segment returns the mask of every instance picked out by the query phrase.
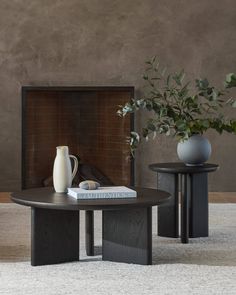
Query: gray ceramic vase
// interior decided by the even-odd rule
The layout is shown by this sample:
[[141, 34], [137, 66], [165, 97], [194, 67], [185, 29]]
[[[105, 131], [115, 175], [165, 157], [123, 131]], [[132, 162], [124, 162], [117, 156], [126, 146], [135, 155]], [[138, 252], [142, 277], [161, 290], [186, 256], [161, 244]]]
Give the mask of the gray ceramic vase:
[[187, 165], [190, 166], [194, 166], [203, 165], [209, 158], [211, 154], [211, 145], [207, 138], [204, 137], [200, 135], [193, 135], [187, 140], [179, 142], [177, 146], [177, 152], [179, 159]]

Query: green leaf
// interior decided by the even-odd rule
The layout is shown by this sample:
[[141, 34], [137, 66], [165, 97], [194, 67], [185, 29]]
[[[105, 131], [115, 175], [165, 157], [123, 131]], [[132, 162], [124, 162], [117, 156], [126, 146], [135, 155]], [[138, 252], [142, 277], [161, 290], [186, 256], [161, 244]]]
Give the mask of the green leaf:
[[162, 78], [165, 74], [167, 69], [166, 67], [162, 70], [161, 74]]
[[146, 104], [146, 103], [145, 99], [138, 99], [134, 101], [135, 106], [138, 108], [143, 107], [141, 108], [145, 108]]
[[213, 100], [217, 100], [218, 96], [218, 94], [215, 90], [214, 92], [213, 90], [212, 95]]
[[153, 132], [156, 131], [156, 127], [152, 122], [148, 122], [147, 127], [149, 130]]
[[176, 74], [172, 76], [172, 78], [176, 83], [178, 86], [181, 86], [181, 81], [179, 76], [177, 75], [179, 74]]
[[208, 80], [206, 78], [204, 79], [198, 79], [194, 80], [196, 81], [196, 87], [200, 90], [206, 90], [208, 88], [209, 84]]
[[145, 139], [148, 135], [149, 133], [149, 131], [147, 128], [143, 128], [142, 131], [142, 135]]
[[234, 73], [230, 73], [226, 75], [225, 83], [224, 83], [226, 88], [229, 88], [236, 87], [236, 75]]
[[210, 124], [208, 120], [204, 120], [202, 121], [201, 122], [202, 126], [207, 129], [209, 128]]
[[150, 61], [151, 61], [152, 64], [156, 61], [157, 57], [156, 55], [152, 57]]
[[176, 122], [176, 126], [179, 132], [180, 131], [185, 131], [186, 127], [186, 122], [181, 120], [180, 120]]
[[167, 78], [166, 82], [168, 87], [169, 87], [169, 83], [170, 81], [171, 75], [168, 75]]
[[158, 72], [159, 64], [159, 62], [157, 62], [154, 68], [154, 71], [157, 72]]
[[167, 109], [164, 107], [163, 106], [160, 110], [160, 117], [166, 116], [167, 114]]
[[148, 111], [152, 111], [153, 107], [153, 105], [152, 101], [148, 100], [147, 102], [146, 100], [146, 108]]
[[182, 83], [185, 77], [185, 73], [183, 69], [182, 69], [179, 75], [179, 78], [182, 85]]
[[236, 100], [232, 103], [232, 107], [235, 108], [236, 108]]

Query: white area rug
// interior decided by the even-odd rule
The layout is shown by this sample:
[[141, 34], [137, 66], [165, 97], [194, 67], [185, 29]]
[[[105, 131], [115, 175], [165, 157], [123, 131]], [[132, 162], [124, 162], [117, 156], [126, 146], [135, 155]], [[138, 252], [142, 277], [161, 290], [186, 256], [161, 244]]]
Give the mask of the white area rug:
[[[84, 215], [81, 213], [81, 261], [56, 265], [32, 267], [30, 263], [30, 209], [25, 207], [12, 204], [0, 204], [0, 294], [25, 294], [80, 294], [84, 295], [89, 294], [197, 294], [236, 294], [236, 204], [221, 205], [217, 204], [210, 205], [210, 238], [191, 239], [189, 244], [185, 245], [180, 243], [179, 239], [160, 238], [156, 236], [156, 208], [153, 209], [153, 266], [144, 266], [120, 263], [103, 262], [100, 255], [91, 258], [85, 255], [84, 246]], [[96, 215], [96, 237], [97, 253], [101, 252], [101, 216], [99, 211]]]

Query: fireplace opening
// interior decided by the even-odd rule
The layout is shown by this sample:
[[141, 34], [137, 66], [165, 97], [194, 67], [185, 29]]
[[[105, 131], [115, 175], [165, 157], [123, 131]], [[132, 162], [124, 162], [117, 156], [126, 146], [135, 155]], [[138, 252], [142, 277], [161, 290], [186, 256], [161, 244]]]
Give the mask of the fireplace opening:
[[67, 145], [71, 154], [79, 156], [81, 160], [80, 168], [84, 171], [94, 172], [116, 185], [133, 185], [134, 181], [134, 164], [130, 157], [130, 152], [129, 147], [126, 142], [127, 137], [133, 128], [133, 116], [127, 117], [123, 119], [119, 118], [116, 113], [118, 106], [123, 104], [134, 96], [134, 87], [42, 87], [26, 86], [22, 88], [22, 189], [44, 186], [47, 181], [50, 185], [54, 161], [56, 154], [56, 147], [62, 145]]

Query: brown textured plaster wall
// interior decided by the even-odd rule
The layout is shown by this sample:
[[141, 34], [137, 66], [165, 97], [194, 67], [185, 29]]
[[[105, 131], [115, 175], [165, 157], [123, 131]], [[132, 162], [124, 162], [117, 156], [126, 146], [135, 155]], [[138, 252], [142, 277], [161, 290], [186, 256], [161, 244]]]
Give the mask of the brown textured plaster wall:
[[[236, 61], [235, 55], [236, 43], [236, 0], [177, 0], [131, 0], [121, 1], [99, 0], [10, 0], [0, 0], [0, 161], [1, 165], [0, 182], [0, 190], [14, 190], [20, 188], [21, 146], [21, 99], [20, 90], [22, 85], [134, 85], [139, 93], [142, 82], [140, 77], [143, 70], [143, 60], [157, 53], [162, 62], [172, 69], [185, 68], [191, 77], [208, 75], [214, 83], [219, 83], [227, 72], [235, 71]], [[220, 137], [213, 132], [208, 134], [213, 146], [213, 153], [211, 161], [221, 164], [220, 171], [210, 176], [210, 189], [214, 191], [236, 191], [236, 143], [235, 136], [224, 135]], [[136, 172], [137, 183], [145, 186], [156, 187], [156, 176], [148, 170], [147, 165], [154, 162], [176, 160], [175, 141], [161, 137], [156, 144], [150, 142], [140, 148], [137, 157]], [[144, 119], [137, 119], [137, 126]]]

